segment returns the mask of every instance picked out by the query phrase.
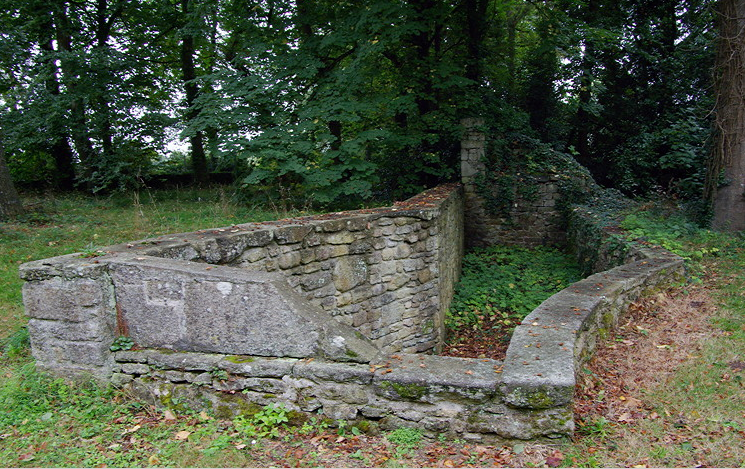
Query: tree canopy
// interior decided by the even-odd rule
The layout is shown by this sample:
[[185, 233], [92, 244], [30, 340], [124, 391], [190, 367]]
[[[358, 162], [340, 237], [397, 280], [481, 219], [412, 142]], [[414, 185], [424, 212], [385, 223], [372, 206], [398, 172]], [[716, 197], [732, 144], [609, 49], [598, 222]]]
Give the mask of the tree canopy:
[[539, 2], [520, 0], [257, 0], [7, 0], [0, 14], [0, 115], [6, 159], [16, 182], [100, 191], [132, 186], [154, 172], [190, 171], [197, 182], [207, 182], [212, 172], [232, 172], [250, 191], [321, 204], [358, 201], [366, 197], [399, 198], [442, 181], [457, 179], [461, 118], [483, 116], [496, 149], [535, 140], [572, 155], [602, 183], [636, 196], [663, 190], [684, 198], [701, 199], [710, 142], [715, 26], [712, 0], [550, 0]]

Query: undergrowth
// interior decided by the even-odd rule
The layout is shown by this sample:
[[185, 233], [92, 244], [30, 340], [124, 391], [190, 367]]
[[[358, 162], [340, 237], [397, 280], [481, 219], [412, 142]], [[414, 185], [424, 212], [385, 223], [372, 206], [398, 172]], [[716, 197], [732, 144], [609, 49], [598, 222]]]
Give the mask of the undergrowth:
[[580, 268], [571, 256], [556, 249], [547, 247], [529, 248], [510, 246], [493, 246], [488, 248], [476, 249], [464, 256], [462, 275], [446, 318], [447, 327], [454, 330], [463, 327], [478, 328], [487, 318], [501, 327], [513, 328], [528, 314], [547, 298], [581, 278]]

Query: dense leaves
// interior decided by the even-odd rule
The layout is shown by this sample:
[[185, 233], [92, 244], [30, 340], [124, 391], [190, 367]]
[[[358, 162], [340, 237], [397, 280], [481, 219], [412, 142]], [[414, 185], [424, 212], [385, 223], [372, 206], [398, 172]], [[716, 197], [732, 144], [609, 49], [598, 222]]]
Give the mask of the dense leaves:
[[486, 318], [494, 317], [504, 325], [514, 327], [544, 300], [581, 278], [580, 270], [572, 257], [556, 249], [547, 247], [529, 248], [496, 245], [488, 248], [474, 250], [463, 257], [463, 272], [448, 313], [448, 322], [450, 327], [458, 327], [478, 324]]
[[[527, 2], [523, 0], [376, 0], [371, 2], [315, 0], [244, 1], [190, 0], [155, 2], [140, 0], [102, 0], [94, 2], [8, 0], [0, 16], [0, 114], [6, 158], [16, 182], [96, 191], [136, 186], [155, 172], [191, 172], [197, 182], [206, 182], [212, 172], [230, 172], [252, 194], [261, 193], [295, 203], [358, 203], [365, 198], [400, 198], [443, 181], [457, 179], [461, 118], [484, 116], [495, 153], [531, 141], [574, 156], [604, 185], [611, 185], [628, 193], [643, 194], [661, 188], [689, 198], [700, 196], [709, 131], [713, 22], [709, 0]], [[538, 169], [551, 163], [537, 158]]]

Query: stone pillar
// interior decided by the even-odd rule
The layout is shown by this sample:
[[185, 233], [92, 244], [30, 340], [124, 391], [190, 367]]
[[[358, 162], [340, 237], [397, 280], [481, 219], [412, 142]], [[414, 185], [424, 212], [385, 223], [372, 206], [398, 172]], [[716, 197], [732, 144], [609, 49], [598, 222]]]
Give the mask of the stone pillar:
[[28, 326], [32, 350], [38, 368], [62, 376], [72, 378], [85, 378], [92, 377], [106, 382], [113, 372], [114, 360], [110, 348], [117, 334], [117, 319], [113, 285], [103, 264], [97, 264], [72, 255], [25, 264], [20, 269], [21, 277], [27, 281], [23, 288], [24, 304], [29, 321]]
[[485, 148], [486, 138], [483, 130], [484, 120], [480, 118], [469, 118], [460, 120], [464, 131], [461, 143], [461, 179], [464, 189], [464, 231], [465, 245], [469, 247], [483, 245], [485, 239], [487, 238], [483, 224], [486, 216], [481, 198], [477, 193], [475, 182], [477, 175], [485, 170]]
[[464, 133], [461, 142], [461, 180], [467, 190], [469, 186], [473, 187], [473, 181], [476, 175], [486, 167], [483, 161], [485, 154], [485, 135], [482, 129], [484, 122], [482, 118], [470, 118], [461, 120], [461, 124], [464, 129]]

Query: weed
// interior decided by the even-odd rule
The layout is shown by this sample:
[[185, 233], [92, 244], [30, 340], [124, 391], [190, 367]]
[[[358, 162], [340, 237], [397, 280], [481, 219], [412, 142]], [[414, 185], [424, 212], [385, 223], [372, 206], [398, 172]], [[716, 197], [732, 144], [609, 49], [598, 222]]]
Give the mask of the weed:
[[242, 415], [237, 417], [233, 420], [233, 424], [238, 432], [245, 437], [252, 438], [275, 438], [279, 436], [279, 432], [280, 426], [288, 421], [288, 416], [289, 410], [281, 403], [279, 404], [270, 404], [262, 408], [262, 410], [251, 416]]
[[329, 427], [329, 423], [323, 419], [318, 419], [312, 416], [310, 419], [303, 423], [301, 427], [298, 429], [298, 433], [302, 435], [317, 434], [321, 434]]
[[29, 333], [27, 327], [20, 327], [17, 331], [5, 340], [2, 347], [4, 355], [9, 358], [17, 358], [23, 355], [27, 354], [30, 346]]
[[611, 427], [612, 423], [604, 417], [601, 416], [594, 419], [590, 422], [583, 425], [582, 428], [583, 432], [589, 436], [602, 440], [606, 439], [610, 434]]
[[85, 258], [90, 258], [102, 256], [106, 254], [101, 248], [93, 244], [93, 242], [91, 242], [81, 250], [80, 257]]
[[386, 438], [392, 443], [400, 446], [411, 447], [417, 446], [420, 442], [422, 438], [422, 432], [418, 429], [405, 427], [401, 427], [387, 434]]
[[134, 341], [129, 337], [123, 336], [118, 336], [114, 341], [110, 347], [111, 352], [124, 351], [132, 349], [134, 345]]
[[460, 327], [478, 327], [487, 317], [502, 326], [513, 328], [529, 313], [548, 297], [581, 278], [581, 273], [578, 265], [570, 256], [552, 248], [542, 247], [532, 249], [509, 246], [495, 246], [484, 249], [477, 249], [463, 257], [463, 272], [446, 319], [447, 326], [454, 330]]

